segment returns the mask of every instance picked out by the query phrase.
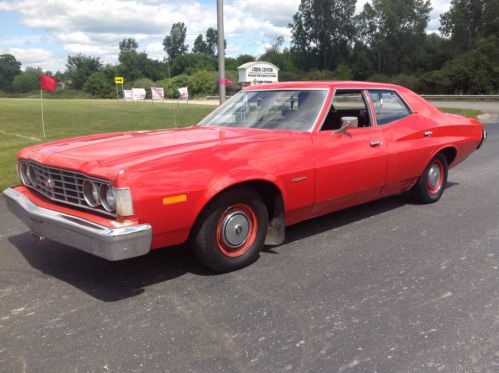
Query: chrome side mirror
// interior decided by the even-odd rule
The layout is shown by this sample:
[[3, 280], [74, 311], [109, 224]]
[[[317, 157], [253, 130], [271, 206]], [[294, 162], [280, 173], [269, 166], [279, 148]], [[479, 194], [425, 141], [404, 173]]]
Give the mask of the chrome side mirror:
[[348, 128], [358, 128], [358, 118], [356, 117], [342, 117], [341, 120], [341, 126], [339, 130], [334, 131], [334, 134], [340, 133], [345, 131]]

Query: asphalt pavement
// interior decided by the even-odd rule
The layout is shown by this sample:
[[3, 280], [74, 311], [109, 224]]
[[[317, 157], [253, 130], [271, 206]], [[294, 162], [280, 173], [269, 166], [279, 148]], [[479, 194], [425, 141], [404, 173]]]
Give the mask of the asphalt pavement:
[[440, 202], [430, 205], [415, 205], [400, 197], [393, 197], [316, 219], [288, 228], [286, 244], [266, 250], [254, 265], [234, 273], [217, 275], [200, 266], [186, 247], [161, 250], [145, 257], [113, 263], [53, 242], [37, 240], [6, 211], [4, 201], [0, 199], [0, 372], [7, 372], [289, 372], [427, 372], [499, 372], [499, 123], [488, 125], [489, 139], [483, 147], [450, 173], [447, 189]]

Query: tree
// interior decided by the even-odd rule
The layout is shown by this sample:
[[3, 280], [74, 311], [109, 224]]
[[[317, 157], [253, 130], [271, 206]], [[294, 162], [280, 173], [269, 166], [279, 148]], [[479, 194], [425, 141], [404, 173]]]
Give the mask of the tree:
[[[206, 41], [208, 55], [209, 54], [213, 56], [218, 56], [218, 32], [216, 29], [212, 28], [208, 28], [206, 32]], [[224, 50], [225, 50], [227, 46], [227, 42], [224, 38]]]
[[188, 47], [185, 43], [187, 28], [183, 22], [179, 22], [172, 25], [169, 36], [168, 34], [164, 39], [163, 42], [164, 49], [167, 54], [168, 58], [170, 62], [174, 60], [178, 57], [184, 55], [188, 51]]
[[42, 73], [42, 69], [38, 68], [27, 67], [25, 71], [16, 76], [13, 83], [13, 87], [15, 92], [23, 93], [30, 92], [36, 90], [40, 88], [39, 78]]
[[481, 37], [486, 37], [490, 35], [494, 35], [499, 36], [499, 0], [452, 0], [451, 5], [449, 10], [441, 15], [441, 25], [440, 30], [444, 36], [450, 37], [453, 43], [457, 48], [458, 51], [464, 51], [470, 49], [475, 39]]
[[171, 73], [173, 76], [178, 75], [185, 73], [189, 74], [197, 70], [206, 70], [215, 71], [217, 67], [216, 61], [214, 57], [203, 54], [186, 54], [176, 58], [171, 65]]
[[120, 63], [118, 69], [119, 73], [125, 77], [127, 81], [134, 81], [148, 73], [149, 60], [145, 52], [137, 52], [138, 44], [134, 38], [124, 38], [119, 44], [120, 53], [118, 59]]
[[372, 4], [366, 3], [361, 14], [356, 18], [361, 39], [372, 51], [376, 65], [377, 74], [395, 74], [406, 71], [411, 72], [415, 70], [414, 61], [426, 36], [425, 32], [428, 22], [431, 9], [430, 0], [372, 0]]
[[349, 47], [354, 40], [355, 30], [353, 19], [355, 8], [356, 0], [301, 0], [298, 11], [293, 17], [293, 22], [290, 26], [292, 35], [292, 52], [296, 57], [298, 63], [306, 69], [313, 67], [325, 69], [335, 69], [343, 58], [347, 56]]
[[194, 43], [192, 51], [193, 54], [209, 54], [208, 47], [207, 43], [205, 42], [202, 34], [199, 34], [195, 40]]
[[79, 54], [75, 56], [68, 56], [66, 65], [67, 69], [67, 75], [71, 82], [71, 86], [76, 89], [82, 89], [85, 83], [90, 76], [96, 72], [100, 71], [102, 68], [102, 64], [99, 58], [95, 57], [86, 56]]
[[264, 54], [263, 53], [259, 60], [272, 63], [277, 66], [283, 72], [293, 72], [297, 70], [295, 65], [294, 65], [290, 51], [286, 48], [282, 49], [284, 42], [284, 37], [278, 37], [273, 45], [267, 48]]
[[138, 46], [139, 46], [137, 42], [134, 38], [125, 38], [119, 43], [120, 55], [121, 53], [132, 52], [137, 52]]
[[8, 92], [11, 92], [13, 88], [13, 83], [16, 76], [22, 72], [20, 68], [21, 64], [13, 55], [8, 54], [0, 55], [0, 90]]

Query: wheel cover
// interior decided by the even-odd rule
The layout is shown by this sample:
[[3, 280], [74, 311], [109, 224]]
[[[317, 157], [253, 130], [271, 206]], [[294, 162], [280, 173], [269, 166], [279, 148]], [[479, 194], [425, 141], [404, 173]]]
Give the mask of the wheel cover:
[[437, 194], [441, 189], [443, 184], [444, 178], [444, 167], [441, 161], [437, 159], [438, 160], [434, 160], [429, 169], [427, 176], [427, 188], [429, 193], [433, 194]]
[[238, 257], [244, 255], [250, 248], [255, 241], [258, 228], [258, 222], [255, 214], [251, 207], [245, 204], [235, 204], [226, 209], [218, 221], [216, 234], [218, 247], [223, 254], [230, 257]]

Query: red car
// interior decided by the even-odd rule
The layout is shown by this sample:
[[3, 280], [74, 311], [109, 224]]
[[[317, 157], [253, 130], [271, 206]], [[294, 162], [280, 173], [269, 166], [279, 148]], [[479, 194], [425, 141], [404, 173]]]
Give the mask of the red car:
[[443, 113], [416, 94], [402, 87], [385, 84], [353, 82], [297, 82], [248, 87], [212, 113], [197, 125], [183, 129], [100, 134], [52, 142], [23, 149], [18, 156], [17, 168], [22, 185], [4, 191], [8, 207], [36, 234], [110, 260], [121, 260], [146, 254], [152, 250], [190, 241], [196, 256], [206, 265], [218, 271], [232, 271], [256, 261], [264, 244], [277, 245], [284, 241], [286, 226], [361, 203], [409, 191], [421, 203], [437, 202], [444, 191], [449, 169], [466, 159], [486, 139], [486, 133], [478, 120]]

